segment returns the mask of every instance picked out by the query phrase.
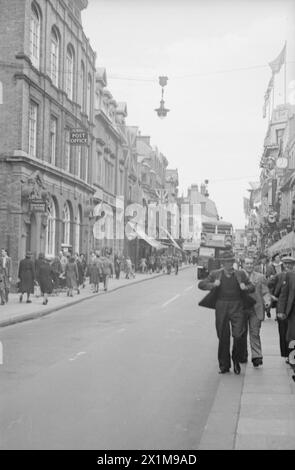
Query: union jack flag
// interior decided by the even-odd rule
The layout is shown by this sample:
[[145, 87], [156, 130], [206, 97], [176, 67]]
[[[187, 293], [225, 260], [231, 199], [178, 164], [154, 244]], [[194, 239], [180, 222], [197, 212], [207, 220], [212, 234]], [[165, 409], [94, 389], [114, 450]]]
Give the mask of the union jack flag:
[[156, 189], [155, 191], [157, 196], [159, 200], [159, 203], [164, 203], [168, 202], [168, 191], [164, 189]]

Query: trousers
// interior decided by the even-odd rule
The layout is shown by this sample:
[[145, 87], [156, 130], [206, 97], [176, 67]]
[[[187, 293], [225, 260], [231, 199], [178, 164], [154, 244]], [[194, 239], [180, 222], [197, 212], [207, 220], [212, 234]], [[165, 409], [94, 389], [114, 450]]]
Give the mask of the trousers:
[[217, 300], [215, 315], [215, 320], [217, 336], [219, 340], [218, 351], [218, 357], [219, 367], [222, 368], [229, 369], [231, 365], [230, 348], [230, 339], [231, 333], [233, 338], [232, 357], [233, 362], [241, 362], [242, 356], [242, 337], [246, 328], [246, 317], [243, 308], [243, 304], [241, 300]]
[[252, 360], [258, 358], [263, 358], [262, 352], [261, 341], [260, 337], [261, 321], [257, 316], [254, 309], [245, 311], [246, 319], [246, 330], [242, 338], [242, 354], [243, 360], [246, 360], [248, 355], [247, 350], [247, 335], [249, 330], [249, 339], [250, 343], [251, 353]]

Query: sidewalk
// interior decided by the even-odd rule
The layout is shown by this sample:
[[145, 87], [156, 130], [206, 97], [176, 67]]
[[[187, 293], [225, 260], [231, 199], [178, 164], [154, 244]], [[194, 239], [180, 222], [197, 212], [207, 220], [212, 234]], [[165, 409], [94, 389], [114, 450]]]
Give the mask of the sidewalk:
[[285, 364], [285, 359], [280, 357], [277, 324], [272, 313], [272, 319], [266, 319], [262, 326], [263, 366], [255, 369], [250, 361], [246, 366], [242, 365], [241, 375], [237, 376], [233, 373], [221, 375], [220, 384], [198, 449], [264, 450], [295, 450], [295, 384], [292, 379], [293, 373], [291, 367]]
[[[165, 276], [167, 274], [163, 273], [146, 274], [136, 273], [136, 278], [125, 279], [125, 273], [121, 271], [121, 276], [119, 280], [112, 278], [109, 281], [108, 291], [104, 292], [102, 282], [99, 286], [99, 293], [93, 293], [90, 288], [88, 282], [85, 287], [80, 289], [80, 294], [74, 293], [74, 297], [67, 297], [66, 292], [63, 292], [58, 295], [50, 295], [47, 306], [42, 305], [43, 299], [42, 297], [36, 298], [33, 294], [30, 298], [33, 302], [29, 304], [26, 303], [26, 293], [23, 297], [23, 302], [19, 303], [19, 294], [9, 294], [9, 303], [3, 306], [0, 306], [0, 327], [8, 326], [17, 323], [41, 317], [78, 303], [93, 297], [107, 294], [107, 293], [115, 291], [121, 288], [153, 279], [161, 276]], [[178, 270], [182, 270], [190, 267], [192, 265], [184, 265]], [[175, 275], [173, 270], [171, 275]]]

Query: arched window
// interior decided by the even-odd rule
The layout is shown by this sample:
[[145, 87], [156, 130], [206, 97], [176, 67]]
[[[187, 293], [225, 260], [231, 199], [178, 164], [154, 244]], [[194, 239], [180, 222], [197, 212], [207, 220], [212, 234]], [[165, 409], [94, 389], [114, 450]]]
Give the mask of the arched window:
[[80, 94], [80, 103], [82, 111], [86, 112], [85, 111], [85, 66], [83, 61], [81, 61], [81, 75]]
[[59, 83], [59, 66], [60, 46], [59, 35], [56, 28], [54, 26], [51, 31], [51, 41], [50, 62], [50, 76], [54, 85], [58, 87]]
[[41, 24], [40, 15], [36, 6], [33, 3], [31, 7], [30, 28], [30, 58], [33, 65], [38, 69], [40, 65], [40, 36]]
[[86, 107], [87, 105], [86, 111], [89, 119], [90, 119], [91, 113], [91, 101], [92, 83], [92, 79], [90, 74], [88, 74], [87, 87], [87, 100]]
[[75, 251], [76, 253], [80, 253], [81, 251], [81, 229], [82, 219], [81, 208], [79, 205], [78, 212], [76, 221], [75, 240]]
[[71, 214], [69, 204], [67, 201], [64, 205], [62, 216], [63, 234], [63, 244], [70, 245], [70, 232], [71, 218]]
[[57, 217], [56, 212], [56, 207], [55, 203], [53, 199], [51, 199], [48, 208], [48, 216], [46, 232], [46, 241], [45, 254], [48, 256], [53, 256], [55, 255], [55, 251], [56, 229], [56, 221]]
[[74, 52], [72, 46], [68, 45], [67, 49], [66, 58], [66, 92], [70, 100], [73, 100], [74, 92]]

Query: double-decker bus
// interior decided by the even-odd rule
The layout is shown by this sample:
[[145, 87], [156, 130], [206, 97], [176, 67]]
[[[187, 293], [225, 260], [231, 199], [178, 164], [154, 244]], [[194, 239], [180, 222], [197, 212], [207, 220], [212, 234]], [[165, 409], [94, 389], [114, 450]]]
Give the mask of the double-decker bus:
[[222, 253], [227, 250], [232, 249], [233, 245], [233, 227], [231, 223], [226, 221], [209, 218], [202, 216], [202, 229], [200, 242], [200, 246], [198, 252], [197, 275], [199, 279], [206, 277], [212, 269], [218, 269], [220, 266], [219, 258]]

